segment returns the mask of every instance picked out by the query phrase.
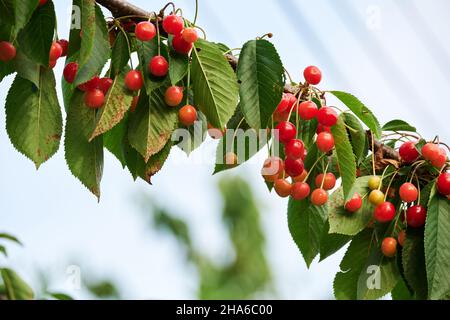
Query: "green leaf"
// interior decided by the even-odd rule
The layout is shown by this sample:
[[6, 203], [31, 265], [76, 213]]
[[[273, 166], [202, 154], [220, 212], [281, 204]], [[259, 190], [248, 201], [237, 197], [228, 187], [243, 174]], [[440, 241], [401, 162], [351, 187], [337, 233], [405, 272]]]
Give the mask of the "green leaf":
[[400, 274], [398, 268], [395, 258], [388, 258], [383, 255], [379, 246], [373, 244], [370, 249], [370, 253], [366, 263], [362, 269], [358, 281], [357, 294], [357, 298], [363, 300], [372, 300], [380, 298], [392, 291], [400, 278]]
[[0, 233], [0, 239], [5, 239], [16, 243], [17, 244], [22, 246], [23, 245], [19, 239], [12, 235], [5, 233]]
[[29, 22], [18, 35], [18, 39], [20, 50], [29, 58], [33, 61], [47, 68], [49, 64], [49, 54], [53, 39], [56, 21], [54, 6], [52, 1], [48, 1], [47, 4], [39, 8], [39, 10], [35, 10]]
[[48, 293], [49, 296], [57, 300], [75, 300], [72, 297], [66, 294], [62, 293]]
[[123, 118], [126, 112], [130, 108], [133, 97], [133, 93], [126, 88], [125, 83], [125, 74], [124, 72], [117, 75], [114, 80], [113, 83], [106, 96], [104, 106], [99, 111], [97, 115], [97, 119], [94, 130], [89, 140], [90, 141], [109, 130], [119, 123]]
[[119, 32], [113, 46], [111, 58], [111, 74], [116, 75], [120, 73], [128, 63], [130, 56], [129, 49], [131, 45], [128, 39], [127, 35], [124, 34], [124, 32]]
[[100, 199], [100, 182], [102, 177], [103, 167], [103, 144], [102, 135], [90, 142], [88, 140], [94, 128], [96, 120], [96, 111], [86, 106], [83, 99], [84, 95], [81, 91], [76, 91], [73, 96], [70, 104], [67, 116], [65, 138], [65, 158], [71, 172], [77, 178], [95, 195]]
[[[151, 60], [154, 56], [158, 55], [158, 41], [156, 36], [153, 40], [144, 42], [137, 40], [136, 45], [139, 61], [139, 66], [144, 78], [144, 82], [147, 94], [151, 95], [153, 91], [159, 88], [168, 84], [168, 80], [167, 77], [156, 77], [150, 74], [148, 70], [148, 66]], [[161, 44], [160, 50], [160, 54], [168, 60], [167, 45]]]
[[320, 261], [324, 260], [338, 251], [342, 248], [351, 240], [351, 236], [333, 233], [329, 233], [330, 226], [328, 221], [327, 221], [323, 230], [320, 242]]
[[428, 282], [428, 299], [441, 299], [450, 293], [450, 273], [449, 275], [450, 266], [450, 202], [447, 198], [440, 196], [435, 187], [433, 187], [430, 198], [427, 214], [427, 218], [425, 230], [425, 257]]
[[340, 264], [340, 270], [336, 275], [333, 284], [335, 298], [339, 300], [356, 300], [357, 298], [358, 279], [365, 264], [368, 256], [372, 238], [372, 230], [366, 229], [354, 237], [344, 256], [344, 257]]
[[235, 73], [220, 50], [213, 44], [203, 40], [198, 40], [195, 44], [194, 50], [192, 52], [192, 64], [191, 68], [192, 84], [195, 104], [205, 115], [212, 126], [218, 128], [224, 128], [226, 124], [233, 114], [236, 108], [238, 99], [238, 90], [239, 90]]
[[99, 73], [111, 55], [107, 27], [102, 11], [93, 0], [82, 0], [81, 4], [82, 14], [81, 25], [82, 29], [81, 46], [79, 60], [79, 69], [74, 83], [75, 87], [91, 79], [91, 78]]
[[355, 155], [353, 154], [353, 150], [349, 140], [344, 121], [344, 117], [340, 114], [337, 124], [331, 128], [333, 136], [334, 136], [336, 156], [339, 164], [340, 170], [340, 174], [342, 179], [342, 183], [344, 195], [344, 199], [347, 201], [354, 195], [349, 193], [356, 178], [356, 168]]
[[0, 20], [1, 22], [6, 24], [13, 25], [15, 22], [15, 1], [13, 0], [1, 0], [0, 3]]
[[399, 119], [390, 121], [383, 126], [382, 129], [384, 131], [401, 131], [416, 132], [416, 128], [410, 125], [406, 122], [402, 120], [397, 120]]
[[17, 76], [12, 85], [8, 94], [6, 104], [6, 128], [11, 141], [16, 149], [34, 162], [37, 168], [55, 154], [58, 149], [62, 132], [62, 116], [56, 93], [56, 86], [54, 76], [52, 70], [42, 70], [40, 77], [40, 89], [38, 89], [29, 81], [21, 78]]
[[358, 119], [352, 114], [348, 113], [344, 113], [344, 121], [347, 126], [351, 128], [347, 130], [349, 134], [351, 139], [350, 141], [352, 146], [353, 152], [356, 158], [357, 163], [360, 164], [365, 158], [368, 152], [368, 148], [366, 132]]
[[17, 32], [21, 30], [29, 21], [37, 8], [39, 1], [40, 0], [28, 0], [26, 1], [15, 1], [15, 31]]
[[319, 252], [321, 236], [326, 225], [326, 206], [322, 206], [320, 207], [312, 205], [307, 199], [301, 201], [297, 201], [290, 198], [288, 206], [288, 225], [292, 238], [297, 245], [306, 263], [308, 268], [311, 264], [313, 260]]
[[128, 112], [123, 119], [115, 126], [107, 132], [103, 134], [103, 141], [104, 147], [114, 155], [121, 163], [123, 168], [125, 168], [126, 164], [125, 151], [126, 153], [126, 144], [128, 144], [127, 133], [128, 135], [128, 129], [129, 117]]
[[426, 299], [428, 290], [427, 287], [427, 282], [424, 247], [424, 233], [422, 229], [409, 228], [407, 231], [407, 236], [402, 251], [402, 262], [405, 278], [409, 285], [415, 292], [418, 299]]
[[173, 132], [177, 126], [178, 118], [178, 113], [176, 108], [170, 108], [165, 104], [164, 97], [164, 88], [160, 88], [152, 92], [150, 99], [146, 96], [145, 92], [141, 91], [141, 96], [135, 112], [131, 115], [130, 122], [130, 126], [128, 136], [130, 144], [142, 155], [147, 163], [151, 156], [158, 153], [166, 144], [171, 137]]
[[186, 76], [188, 69], [189, 59], [187, 55], [183, 54], [179, 54], [174, 51], [175, 50], [170, 50], [169, 53], [169, 74], [170, 80], [172, 85], [176, 85], [178, 83]]
[[7, 251], [5, 246], [1, 245], [0, 246], [0, 253], [1, 253], [6, 257], [8, 256]]
[[393, 300], [413, 300], [414, 298], [413, 294], [410, 291], [407, 286], [405, 282], [402, 278], [399, 278], [399, 280], [397, 284], [393, 290], [392, 289], [391, 295]]
[[33, 291], [25, 281], [14, 271], [6, 268], [0, 269], [2, 278], [4, 283], [6, 295], [9, 300], [31, 300], [35, 297]]
[[39, 64], [35, 62], [30, 59], [19, 49], [16, 56], [14, 60], [14, 65], [16, 70], [18, 74], [21, 78], [26, 79], [30, 81], [38, 88], [40, 87], [41, 68]]
[[[334, 233], [348, 235], [356, 235], [367, 226], [373, 215], [373, 206], [369, 203], [367, 195], [363, 200], [363, 205], [360, 210], [354, 213], [350, 213], [345, 210], [344, 205], [343, 193], [341, 188], [339, 188], [331, 195], [329, 203], [329, 213], [330, 233]], [[368, 183], [370, 176], [364, 176], [356, 180], [351, 190], [351, 194], [358, 193], [362, 198], [369, 192]]]
[[381, 130], [379, 122], [373, 114], [359, 99], [352, 95], [348, 93], [339, 91], [330, 91], [330, 93], [334, 95], [352, 111], [362, 122], [366, 124], [369, 129], [373, 132], [376, 138], [381, 138]]
[[237, 69], [237, 76], [240, 82], [240, 105], [246, 120], [249, 125], [256, 130], [262, 129], [266, 128], [271, 117], [281, 99], [282, 94], [284, 87], [284, 69], [279, 56], [273, 44], [266, 40], [249, 40], [243, 47], [240, 54]]
[[427, 209], [430, 198], [431, 193], [435, 184], [435, 181], [430, 181], [426, 186], [421, 189], [419, 202], [425, 209], [426, 207]]
[[0, 82], [7, 76], [15, 72], [14, 62], [12, 61], [11, 61], [7, 63], [0, 63]]

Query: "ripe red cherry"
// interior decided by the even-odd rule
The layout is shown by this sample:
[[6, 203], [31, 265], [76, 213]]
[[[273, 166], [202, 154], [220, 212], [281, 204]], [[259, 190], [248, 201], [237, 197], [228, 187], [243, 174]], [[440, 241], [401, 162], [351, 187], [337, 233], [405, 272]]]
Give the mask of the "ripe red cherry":
[[184, 26], [184, 22], [182, 18], [182, 17], [172, 14], [165, 17], [162, 24], [164, 29], [168, 34], [177, 35], [183, 30]]
[[48, 0], [39, 0], [39, 6], [42, 6], [46, 4]]
[[357, 193], [355, 193], [351, 199], [345, 204], [345, 210], [349, 212], [353, 213], [359, 210], [362, 206], [362, 200], [361, 196]]
[[273, 182], [280, 177], [284, 170], [284, 163], [282, 159], [278, 157], [274, 156], [271, 156], [264, 161], [263, 167], [261, 171], [262, 176], [264, 177], [265, 181], [269, 182]]
[[63, 72], [64, 79], [69, 83], [73, 83], [76, 77], [78, 69], [78, 64], [74, 62], [71, 62], [66, 65]]
[[318, 124], [317, 128], [316, 133], [319, 134], [322, 132], [326, 132], [331, 133], [331, 128], [329, 127], [324, 126], [320, 124]]
[[318, 110], [317, 106], [314, 102], [310, 101], [305, 101], [301, 103], [300, 104], [298, 110], [299, 115], [301, 119], [306, 120], [310, 120], [316, 117], [318, 112]]
[[296, 127], [291, 122], [287, 121], [282, 121], [274, 128], [279, 131], [275, 131], [275, 135], [281, 143], [287, 144], [290, 140], [294, 139], [296, 135]]
[[189, 27], [184, 29], [181, 34], [184, 41], [185, 41], [188, 43], [194, 43], [196, 42], [198, 38], [198, 34], [195, 28], [193, 28]]
[[398, 234], [397, 239], [399, 244], [403, 247], [406, 239], [406, 232], [405, 230], [401, 230]]
[[416, 143], [409, 141], [404, 143], [403, 143], [399, 149], [399, 153], [403, 161], [409, 163], [413, 162], [418, 159], [419, 155], [419, 153], [415, 146], [417, 144]]
[[445, 196], [446, 196], [450, 195], [450, 174], [449, 172], [445, 172], [440, 174], [437, 180], [437, 188], [440, 193]]
[[99, 81], [98, 88], [106, 95], [111, 87], [113, 83], [113, 81], [111, 78], [105, 77], [106, 78], [101, 78]]
[[125, 78], [125, 84], [129, 91], [136, 91], [140, 90], [143, 86], [144, 85], [144, 81], [141, 72], [136, 70], [132, 70], [127, 73], [127, 74]]
[[311, 203], [317, 206], [323, 206], [328, 200], [328, 193], [324, 190], [319, 188], [314, 190], [311, 195]]
[[392, 258], [393, 257], [396, 255], [397, 240], [395, 238], [391, 237], [386, 237], [388, 238], [383, 239], [381, 247], [382, 252], [384, 256]]
[[100, 79], [97, 75], [90, 80], [78, 86], [78, 89], [82, 91], [92, 91], [99, 88]]
[[209, 136], [214, 139], [218, 139], [222, 138], [222, 135], [223, 137], [226, 131], [226, 128], [225, 128], [222, 130], [216, 128], [209, 123], [207, 125], [207, 131]]
[[310, 193], [310, 187], [307, 183], [303, 182], [297, 182], [293, 184], [291, 190], [291, 196], [292, 196], [294, 200], [302, 200], [308, 197]]
[[416, 205], [409, 208], [408, 209], [406, 214], [406, 218], [408, 225], [409, 226], [415, 228], [421, 227], [425, 225], [426, 218], [427, 214], [427, 210], [423, 207], [420, 205]]
[[156, 56], [151, 59], [151, 60], [148, 67], [151, 74], [157, 77], [165, 77], [168, 71], [169, 65], [166, 59], [162, 56]]
[[5, 41], [1, 41], [0, 44], [0, 61], [5, 62], [11, 61], [11, 60], [15, 58], [16, 54], [16, 49], [12, 43]]
[[300, 176], [292, 177], [292, 178], [294, 182], [305, 182], [305, 180], [308, 175], [308, 172], [305, 168], [302, 173], [302, 174], [298, 175]]
[[63, 57], [67, 56], [69, 47], [69, 41], [64, 39], [61, 39], [56, 42], [61, 46], [62, 50], [62, 54], [61, 57]]
[[321, 132], [318, 136], [316, 142], [317, 146], [319, 150], [325, 153], [327, 153], [333, 149], [335, 145], [335, 143], [334, 138], [332, 134], [327, 132]]
[[334, 174], [332, 173], [326, 173], [325, 176], [322, 172], [322, 174], [317, 175], [315, 179], [315, 183], [316, 187], [325, 189], [326, 190], [330, 190], [334, 188], [336, 184], [336, 178]]
[[446, 164], [447, 160], [447, 156], [446, 151], [444, 148], [440, 148], [439, 151], [439, 155], [436, 159], [431, 161], [431, 164], [435, 167], [439, 169], [443, 167]]
[[190, 126], [194, 124], [197, 119], [197, 112], [195, 108], [191, 105], [184, 105], [179, 111], [179, 119], [182, 124], [186, 126]]
[[285, 179], [277, 179], [274, 183], [274, 188], [277, 194], [281, 197], [288, 197], [291, 193], [292, 185]]
[[136, 25], [135, 32], [136, 38], [142, 41], [149, 41], [153, 39], [156, 35], [156, 30], [155, 26], [151, 23], [147, 21], [142, 21], [144, 22], [141, 22]]
[[57, 62], [57, 60], [50, 60], [49, 62], [49, 66], [47, 66], [51, 69], [52, 69], [56, 66]]
[[286, 144], [285, 149], [285, 153], [287, 157], [295, 160], [296, 159], [303, 158], [305, 147], [303, 141], [299, 139], [292, 139]]
[[175, 107], [179, 105], [182, 101], [183, 97], [183, 90], [181, 87], [175, 86], [170, 86], [165, 92], [165, 101], [168, 106]]
[[439, 157], [439, 153], [440, 153], [438, 145], [433, 143], [428, 143], [424, 145], [422, 149], [422, 156], [427, 160], [431, 161], [435, 160]]
[[317, 117], [319, 124], [320, 124], [327, 127], [331, 127], [335, 125], [338, 119], [338, 115], [336, 111], [333, 108], [329, 107], [321, 107], [317, 112]]
[[395, 210], [396, 212], [394, 205], [390, 202], [384, 202], [380, 204], [375, 208], [374, 216], [377, 221], [381, 223], [384, 223], [389, 222], [393, 220], [395, 216]]
[[131, 112], [135, 112], [137, 106], [139, 101], [139, 96], [134, 96], [131, 104], [130, 109]]
[[49, 57], [50, 61], [55, 61], [61, 57], [63, 53], [63, 49], [61, 45], [57, 42], [53, 42], [51, 46], [50, 51]]
[[172, 40], [172, 45], [175, 51], [182, 54], [188, 54], [191, 50], [193, 46], [193, 44], [189, 42], [187, 42], [183, 39], [181, 34], [177, 34], [179, 35], [175, 35]]
[[302, 174], [304, 170], [304, 163], [302, 159], [295, 159], [295, 160], [288, 158], [286, 158], [284, 164], [286, 173], [290, 176], [292, 177], [296, 177]]
[[274, 113], [274, 121], [278, 122], [283, 121], [287, 121], [291, 109], [295, 104], [297, 101], [297, 99], [293, 94], [289, 93], [283, 93], [283, 96]]
[[403, 201], [408, 203], [416, 201], [418, 197], [418, 191], [416, 187], [411, 183], [406, 183], [402, 184], [399, 190], [400, 197], [402, 200]]
[[100, 108], [103, 104], [105, 99], [104, 93], [99, 89], [94, 89], [94, 90], [86, 92], [85, 95], [84, 100], [86, 105], [91, 108], [96, 109]]
[[308, 66], [304, 71], [304, 77], [307, 82], [313, 85], [315, 85], [319, 84], [322, 78], [322, 76], [321, 72], [318, 67], [312, 66]]

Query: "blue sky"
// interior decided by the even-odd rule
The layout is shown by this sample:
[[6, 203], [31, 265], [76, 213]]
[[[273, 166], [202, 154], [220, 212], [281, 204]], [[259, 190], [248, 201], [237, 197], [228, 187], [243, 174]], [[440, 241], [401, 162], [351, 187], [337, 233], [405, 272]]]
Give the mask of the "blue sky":
[[[160, 235], [148, 232], [148, 222], [139, 210], [137, 195], [142, 194], [172, 209], [188, 220], [194, 232], [195, 244], [214, 258], [226, 260], [227, 252], [220, 249], [228, 242], [220, 228], [220, 199], [215, 189], [219, 176], [211, 176], [213, 164], [195, 164], [178, 150], [173, 152], [162, 172], [155, 176], [153, 187], [140, 181], [135, 183], [112, 156], [106, 153], [101, 203], [97, 201], [69, 172], [64, 159], [63, 148], [37, 171], [32, 163], [17, 152], [10, 143], [5, 130], [0, 130], [0, 229], [18, 235], [25, 244], [24, 248], [10, 247], [10, 259], [0, 261], [16, 268], [30, 281], [37, 281], [30, 273], [38, 268], [52, 274], [51, 285], [52, 290], [69, 290], [74, 296], [83, 297], [81, 292], [68, 289], [66, 269], [74, 258], [87, 272], [93, 270], [97, 275], [117, 279], [126, 298], [195, 298], [196, 280], [191, 268], [185, 264], [174, 242]], [[294, 78], [299, 80], [305, 66], [312, 64], [319, 66], [325, 75], [321, 88], [342, 90], [355, 94], [370, 107], [383, 123], [395, 118], [403, 119], [416, 126], [422, 135], [430, 139], [439, 133], [442, 140], [450, 141], [448, 117], [450, 43], [445, 40], [450, 32], [449, 14], [450, 2], [443, 0], [377, 0], [314, 0], [209, 1], [200, 0], [199, 24], [206, 29], [209, 40], [226, 43], [231, 47], [240, 47], [245, 41], [269, 32], [274, 34], [273, 40], [286, 67]], [[259, 175], [260, 165], [250, 163], [227, 173], [244, 176], [250, 181], [263, 206], [263, 224], [268, 239], [267, 248], [280, 297], [294, 299], [310, 298], [317, 299], [332, 297], [332, 279], [337, 271], [342, 252], [320, 264], [314, 263], [308, 271], [286, 228], [286, 201], [268, 193]], [[60, 37], [68, 37], [68, 20], [70, 1], [55, 1], [59, 21]], [[132, 0], [135, 4], [149, 10], [158, 10], [166, 1]], [[195, 0], [176, 1], [188, 18], [193, 16]], [[4, 102], [13, 77], [9, 77], [0, 84], [0, 101]], [[208, 141], [196, 154], [214, 153], [215, 141]], [[54, 71], [61, 77], [63, 64], [62, 60]], [[5, 128], [5, 115], [3, 110], [0, 114], [1, 127]]]

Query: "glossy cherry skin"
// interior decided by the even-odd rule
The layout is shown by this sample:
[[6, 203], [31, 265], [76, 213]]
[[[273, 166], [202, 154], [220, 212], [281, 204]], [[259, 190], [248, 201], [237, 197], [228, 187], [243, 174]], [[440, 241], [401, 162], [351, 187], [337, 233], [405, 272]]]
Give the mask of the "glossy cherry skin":
[[94, 90], [86, 92], [85, 95], [84, 100], [86, 105], [91, 108], [96, 109], [100, 108], [103, 104], [105, 99], [104, 93], [99, 89], [94, 89]]
[[169, 68], [169, 65], [166, 59], [162, 56], [156, 56], [151, 59], [151, 60], [148, 67], [151, 74], [157, 77], [162, 77], [166, 76]]
[[317, 119], [319, 123], [320, 124], [327, 127], [331, 127], [335, 125], [336, 124], [338, 119], [338, 115], [336, 111], [333, 108], [329, 107], [321, 107], [317, 112]]
[[286, 158], [284, 162], [285, 170], [288, 175], [292, 177], [296, 177], [302, 174], [304, 170], [304, 163], [302, 159], [295, 159], [295, 160], [288, 158]]
[[418, 228], [424, 226], [426, 221], [427, 211], [425, 208], [420, 205], [416, 205], [409, 208], [408, 209], [406, 213], [406, 219], [409, 227]]
[[1, 41], [0, 44], [0, 61], [4, 62], [8, 62], [15, 58], [16, 54], [16, 49], [12, 43], [5, 41]]
[[323, 206], [328, 200], [328, 193], [324, 190], [319, 188], [314, 190], [311, 195], [311, 203], [314, 205], [319, 206]]
[[172, 45], [175, 51], [182, 54], [188, 54], [191, 50], [193, 46], [193, 44], [189, 42], [187, 42], [183, 39], [181, 34], [177, 34], [179, 35], [175, 35], [172, 40]]
[[74, 62], [71, 62], [66, 65], [63, 72], [64, 79], [69, 83], [73, 83], [76, 77], [78, 69], [78, 64]]
[[126, 74], [125, 79], [125, 86], [131, 91], [136, 91], [140, 90], [143, 86], [144, 85], [144, 81], [141, 72], [136, 70], [131, 70]]
[[304, 71], [304, 77], [307, 82], [313, 85], [316, 85], [320, 83], [322, 78], [322, 74], [320, 70], [320, 69], [315, 66], [308, 66]]
[[183, 96], [183, 88], [176, 86], [170, 86], [170, 87], [166, 89], [164, 98], [167, 105], [172, 107], [176, 107], [177, 106], [182, 102]]
[[61, 57], [63, 53], [63, 49], [61, 45], [57, 42], [53, 42], [51, 46], [50, 51], [49, 57], [50, 61], [55, 61]]
[[317, 134], [319, 134], [323, 132], [326, 132], [331, 133], [331, 128], [326, 126], [321, 125], [323, 124], [318, 124], [316, 131]]
[[297, 131], [295, 125], [288, 121], [281, 121], [275, 128], [276, 130], [275, 135], [281, 143], [287, 144], [289, 141], [295, 138]]
[[299, 176], [293, 177], [292, 178], [294, 182], [305, 182], [305, 180], [308, 175], [308, 172], [305, 168], [302, 173]]
[[394, 219], [396, 211], [394, 205], [390, 202], [384, 202], [380, 204], [375, 208], [374, 216], [377, 221], [381, 223], [384, 223], [392, 221]]
[[277, 194], [281, 197], [288, 197], [291, 193], [292, 185], [285, 179], [276, 179], [274, 183], [274, 188]]
[[445, 172], [440, 174], [437, 180], [437, 188], [439, 192], [440, 193], [445, 196], [446, 196], [450, 195], [450, 174], [449, 172]]
[[398, 244], [403, 247], [406, 239], [406, 231], [404, 230], [400, 230], [397, 236], [397, 238]]
[[64, 39], [61, 39], [56, 42], [61, 46], [62, 50], [62, 54], [61, 57], [63, 57], [67, 56], [69, 47], [69, 41]]
[[291, 191], [291, 195], [294, 200], [302, 200], [308, 197], [310, 193], [310, 187], [307, 183], [303, 182], [295, 182], [292, 186]]
[[377, 176], [373, 176], [369, 178], [368, 185], [369, 189], [373, 190], [381, 188], [380, 187], [382, 182], [381, 177]]
[[334, 188], [336, 184], [336, 178], [334, 174], [332, 173], [326, 173], [325, 176], [322, 172], [321, 174], [317, 175], [315, 179], [315, 183], [316, 187], [321, 188], [322, 188], [325, 190], [330, 190]]
[[261, 171], [262, 176], [264, 177], [265, 181], [270, 182], [275, 182], [278, 178], [282, 176], [282, 174], [284, 171], [284, 163], [282, 159], [278, 157], [274, 156], [271, 156], [264, 161], [263, 167]]
[[131, 112], [135, 112], [137, 106], [139, 101], [139, 96], [135, 95], [137, 96], [134, 96], [131, 104], [130, 109]]
[[42, 6], [46, 4], [48, 0], [39, 0], [39, 6]]
[[409, 163], [413, 162], [418, 159], [420, 155], [418, 151], [415, 146], [416, 145], [413, 141], [410, 141], [403, 143], [399, 149], [399, 153], [401, 157], [404, 162]]
[[382, 191], [378, 190], [372, 190], [369, 195], [369, 197], [368, 199], [371, 204], [375, 205], [379, 205], [383, 203], [384, 201], [385, 195]]
[[435, 159], [431, 161], [431, 164], [435, 167], [439, 169], [443, 167], [446, 164], [447, 160], [447, 154], [445, 149], [443, 148], [439, 148], [439, 156]]
[[301, 103], [300, 102], [298, 109], [298, 113], [301, 119], [305, 120], [309, 120], [313, 119], [317, 116], [318, 110], [317, 106], [314, 102], [310, 101], [305, 101]]
[[149, 41], [153, 39], [156, 35], [157, 34], [155, 26], [151, 23], [147, 21], [144, 21], [137, 24], [135, 30], [135, 34], [137, 39], [143, 41]]
[[388, 237], [382, 240], [381, 250], [384, 256], [391, 258], [395, 256], [396, 254], [397, 248], [396, 250], [397, 245], [397, 241], [395, 238], [391, 237]]
[[362, 206], [362, 200], [361, 196], [357, 193], [355, 193], [351, 199], [345, 204], [345, 210], [349, 212], [353, 213], [359, 210]]
[[106, 95], [113, 84], [113, 80], [111, 78], [105, 77], [106, 78], [101, 78], [99, 81], [98, 88]]
[[428, 143], [424, 145], [421, 151], [422, 151], [422, 156], [427, 160], [431, 161], [435, 160], [439, 157], [440, 151], [438, 145], [433, 143]]
[[179, 119], [182, 124], [186, 126], [190, 126], [194, 124], [197, 119], [197, 112], [195, 108], [191, 105], [184, 105], [179, 111]]
[[418, 197], [418, 191], [416, 187], [411, 183], [405, 183], [403, 184], [402, 184], [399, 190], [399, 192], [401, 200], [408, 203], [416, 201]]
[[285, 153], [287, 157], [295, 160], [296, 159], [302, 159], [304, 154], [305, 148], [303, 141], [299, 139], [292, 139], [286, 144], [285, 149]]
[[163, 25], [163, 29], [169, 34], [176, 35], [180, 34], [184, 27], [184, 22], [182, 18], [182, 17], [175, 15], [172, 14], [165, 17], [162, 24]]
[[319, 150], [325, 153], [327, 153], [333, 149], [335, 145], [335, 143], [334, 138], [332, 134], [327, 132], [321, 132], [317, 137], [316, 143]]
[[100, 79], [97, 75], [90, 80], [78, 86], [78, 89], [82, 91], [92, 91], [99, 88]]
[[198, 39], [198, 34], [195, 28], [188, 27], [183, 30], [181, 34], [184, 41], [185, 41], [188, 43], [195, 43]]
[[283, 121], [287, 121], [290, 111], [297, 101], [297, 99], [293, 94], [289, 93], [283, 93], [282, 98], [276, 109], [274, 113], [274, 121], [278, 122]]

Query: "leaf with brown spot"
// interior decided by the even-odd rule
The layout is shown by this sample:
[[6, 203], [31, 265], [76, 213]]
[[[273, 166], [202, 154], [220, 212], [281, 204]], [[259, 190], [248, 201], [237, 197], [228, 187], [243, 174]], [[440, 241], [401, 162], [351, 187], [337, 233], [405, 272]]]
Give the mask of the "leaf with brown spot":
[[89, 140], [92, 141], [96, 137], [108, 131], [120, 122], [123, 118], [127, 110], [130, 108], [133, 97], [132, 92], [127, 89], [124, 82], [125, 76], [125, 71], [117, 75], [105, 99], [105, 103], [103, 107], [98, 113], [97, 120], [94, 130]]
[[167, 106], [164, 101], [164, 93], [166, 85], [153, 91], [149, 98], [143, 90], [141, 93], [136, 111], [131, 115], [130, 120], [128, 135], [130, 145], [140, 153], [144, 159], [146, 163], [149, 161], [150, 157], [158, 153], [166, 144], [177, 126], [178, 118], [178, 110]]

